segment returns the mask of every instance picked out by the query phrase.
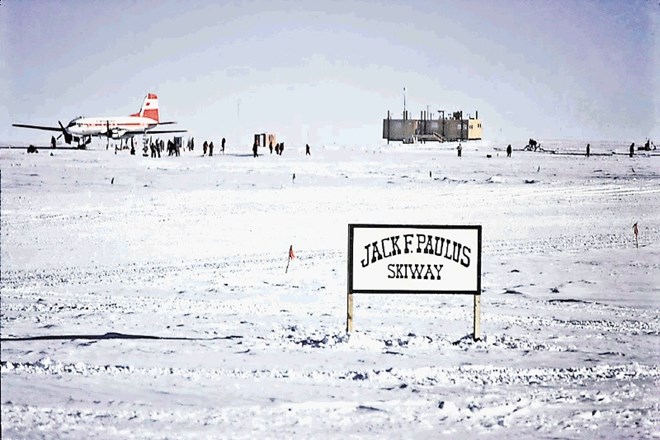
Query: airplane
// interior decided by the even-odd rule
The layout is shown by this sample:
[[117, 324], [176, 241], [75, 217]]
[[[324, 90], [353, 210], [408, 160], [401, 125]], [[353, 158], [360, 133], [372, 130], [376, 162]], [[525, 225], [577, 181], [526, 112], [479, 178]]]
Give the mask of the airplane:
[[65, 126], [58, 120], [59, 127], [22, 124], [11, 124], [15, 127], [61, 132], [57, 139], [64, 136], [65, 142], [70, 145], [72, 141], [78, 142], [78, 148], [84, 148], [90, 143], [93, 136], [102, 137], [118, 140], [128, 139], [136, 135], [176, 133], [184, 133], [188, 130], [154, 130], [156, 126], [173, 124], [177, 122], [160, 122], [157, 95], [148, 92], [139, 111], [128, 116], [118, 117], [76, 117]]

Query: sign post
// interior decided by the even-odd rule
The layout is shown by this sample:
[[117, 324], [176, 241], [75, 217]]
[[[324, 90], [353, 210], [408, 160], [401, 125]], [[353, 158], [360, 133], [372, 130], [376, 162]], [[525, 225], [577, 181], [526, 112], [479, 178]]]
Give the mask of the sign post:
[[347, 296], [347, 320], [346, 329], [347, 333], [349, 333], [353, 331], [353, 294], [349, 292]]
[[481, 339], [480, 313], [481, 306], [480, 301], [480, 295], [474, 295], [474, 299], [473, 322], [473, 337], [475, 341]]
[[396, 225], [348, 224], [347, 316], [346, 331], [350, 333], [354, 327], [353, 294], [465, 294], [474, 296], [474, 309], [473, 336], [476, 341], [481, 338], [480, 317], [481, 270], [481, 243], [482, 229], [481, 225]]

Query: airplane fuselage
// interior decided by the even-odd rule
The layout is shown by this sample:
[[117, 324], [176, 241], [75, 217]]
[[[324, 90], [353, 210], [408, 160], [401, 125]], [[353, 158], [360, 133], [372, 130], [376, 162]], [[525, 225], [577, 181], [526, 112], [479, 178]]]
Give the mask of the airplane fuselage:
[[108, 136], [108, 131], [112, 139], [120, 139], [127, 133], [135, 134], [135, 132], [145, 132], [157, 126], [158, 122], [150, 118], [137, 116], [125, 116], [121, 117], [110, 117], [106, 118], [98, 117], [83, 117], [77, 118], [70, 122], [67, 128], [68, 132], [75, 136]]

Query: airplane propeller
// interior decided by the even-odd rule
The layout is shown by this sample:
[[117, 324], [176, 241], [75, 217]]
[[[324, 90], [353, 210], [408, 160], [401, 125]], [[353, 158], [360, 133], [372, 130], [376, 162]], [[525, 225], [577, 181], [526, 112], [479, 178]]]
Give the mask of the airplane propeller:
[[62, 131], [62, 134], [59, 135], [57, 139], [59, 139], [63, 136], [62, 135], [66, 133], [66, 131], [62, 123], [58, 119], [58, 123]]
[[63, 135], [65, 140], [66, 144], [71, 144], [73, 137], [65, 128], [62, 123], [58, 119], [58, 123], [60, 127], [62, 132], [57, 138], [59, 140]]
[[112, 137], [112, 133], [110, 127], [109, 120], [106, 120], [106, 135], [107, 139], [106, 150], [109, 148], [110, 138]]

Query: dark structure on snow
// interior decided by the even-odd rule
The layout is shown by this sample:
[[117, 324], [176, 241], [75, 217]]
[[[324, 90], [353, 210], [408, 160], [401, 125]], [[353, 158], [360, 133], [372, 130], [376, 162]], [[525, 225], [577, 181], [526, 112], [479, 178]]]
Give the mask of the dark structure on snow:
[[405, 143], [425, 142], [430, 141], [438, 142], [478, 140], [482, 138], [482, 124], [478, 117], [478, 111], [473, 119], [469, 114], [465, 119], [462, 111], [453, 112], [450, 116], [446, 116], [443, 110], [438, 111], [439, 116], [436, 120], [431, 117], [428, 111], [422, 111], [419, 119], [409, 119], [407, 111], [403, 111], [403, 119], [392, 119], [389, 110], [387, 118], [383, 120], [383, 139], [390, 141], [399, 141]]

